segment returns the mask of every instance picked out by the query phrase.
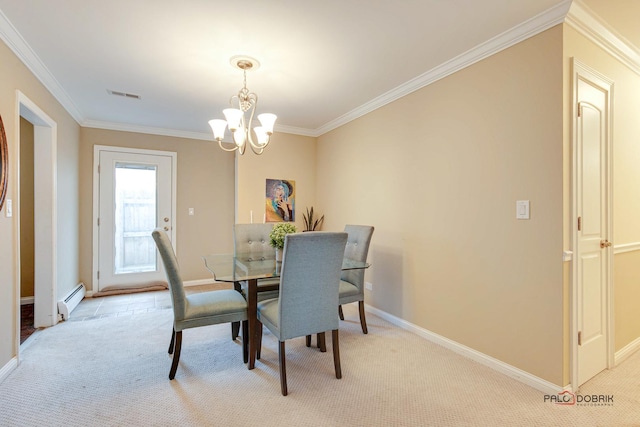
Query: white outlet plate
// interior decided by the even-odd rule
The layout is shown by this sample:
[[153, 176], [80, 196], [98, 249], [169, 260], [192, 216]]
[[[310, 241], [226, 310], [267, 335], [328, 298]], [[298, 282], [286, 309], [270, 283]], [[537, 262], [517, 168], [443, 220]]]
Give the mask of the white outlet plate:
[[373, 287], [372, 283], [368, 282], [365, 282], [365, 288], [370, 291], [374, 290], [373, 289]]

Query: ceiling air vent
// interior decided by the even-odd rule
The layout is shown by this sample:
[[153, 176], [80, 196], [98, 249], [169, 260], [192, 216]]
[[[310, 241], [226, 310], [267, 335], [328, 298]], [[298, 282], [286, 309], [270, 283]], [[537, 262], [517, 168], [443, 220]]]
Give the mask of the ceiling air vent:
[[127, 98], [136, 99], [141, 99], [141, 97], [142, 96], [138, 95], [124, 92], [112, 90], [107, 90], [108, 93], [115, 96], [119, 96]]

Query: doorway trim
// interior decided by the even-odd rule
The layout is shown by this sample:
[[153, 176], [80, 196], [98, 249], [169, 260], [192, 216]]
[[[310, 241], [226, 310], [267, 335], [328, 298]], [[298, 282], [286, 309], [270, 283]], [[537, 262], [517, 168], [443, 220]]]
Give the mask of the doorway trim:
[[[34, 323], [36, 327], [54, 326], [58, 321], [56, 300], [57, 290], [57, 123], [24, 94], [17, 89], [16, 94], [16, 134], [17, 154], [16, 164], [20, 163], [20, 117], [24, 118], [34, 125], [34, 199], [35, 204], [34, 213], [35, 243], [34, 254], [38, 266], [34, 280]], [[16, 257], [16, 348], [19, 362], [20, 334], [20, 284], [21, 280], [20, 267], [21, 263], [20, 254], [20, 168], [17, 168], [16, 177], [15, 211], [16, 237], [14, 244]]]
[[87, 292], [88, 296], [98, 292], [99, 248], [99, 235], [98, 220], [100, 212], [100, 178], [99, 174], [100, 154], [101, 151], [122, 152], [145, 155], [157, 155], [171, 157], [172, 161], [172, 165], [171, 190], [173, 195], [172, 199], [171, 214], [173, 221], [169, 236], [176, 253], [177, 243], [177, 218], [176, 214], [177, 210], [177, 152], [135, 148], [104, 145], [94, 145], [93, 174], [93, 231], [92, 246], [93, 250], [92, 271], [92, 288], [91, 292]]
[[[579, 389], [578, 366], [578, 295], [579, 285], [577, 281], [578, 273], [578, 229], [577, 225], [578, 199], [578, 184], [577, 179], [578, 157], [577, 149], [578, 103], [577, 94], [579, 80], [587, 81], [596, 85], [606, 92], [607, 100], [607, 144], [606, 153], [607, 157], [606, 170], [607, 189], [606, 208], [608, 212], [607, 225], [607, 236], [613, 237], [613, 190], [612, 186], [613, 166], [612, 158], [613, 132], [613, 100], [614, 82], [595, 70], [572, 57], [571, 62], [571, 75], [572, 101], [570, 113], [571, 117], [571, 139], [572, 161], [571, 184], [571, 239], [573, 252], [571, 269], [570, 290], [571, 301], [570, 306], [570, 377], [571, 387], [575, 393]], [[613, 250], [608, 247], [606, 291], [605, 314], [607, 337], [607, 369], [611, 369], [614, 365], [614, 346], [613, 327], [614, 323], [613, 310]]]

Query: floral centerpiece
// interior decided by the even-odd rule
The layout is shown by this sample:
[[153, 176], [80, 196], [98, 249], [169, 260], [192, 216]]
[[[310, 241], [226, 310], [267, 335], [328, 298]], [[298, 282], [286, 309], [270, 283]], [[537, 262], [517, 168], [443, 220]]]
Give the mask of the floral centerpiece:
[[276, 260], [281, 262], [282, 256], [282, 251], [284, 247], [284, 242], [286, 234], [294, 233], [298, 232], [294, 224], [287, 222], [275, 224], [272, 230], [269, 235], [270, 239], [270, 245], [276, 249]]

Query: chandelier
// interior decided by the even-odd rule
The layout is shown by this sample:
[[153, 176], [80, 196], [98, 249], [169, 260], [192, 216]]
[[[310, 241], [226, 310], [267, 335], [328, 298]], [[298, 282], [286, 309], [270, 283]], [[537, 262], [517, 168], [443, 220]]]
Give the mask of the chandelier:
[[[230, 99], [231, 108], [224, 109], [223, 113], [226, 120], [214, 119], [208, 122], [212, 129], [215, 139], [224, 151], [239, 151], [241, 155], [246, 151], [247, 140], [253, 152], [260, 155], [269, 143], [277, 116], [270, 113], [264, 113], [257, 116], [261, 126], [251, 127], [258, 99], [256, 94], [248, 90], [246, 83], [246, 74], [248, 70], [257, 69], [260, 65], [255, 59], [247, 57], [232, 57], [231, 61], [232, 65], [242, 70], [244, 74], [244, 84], [237, 95], [233, 95]], [[228, 142], [222, 143], [227, 125], [232, 134], [233, 145], [229, 146]], [[248, 112], [248, 120], [244, 115]]]

